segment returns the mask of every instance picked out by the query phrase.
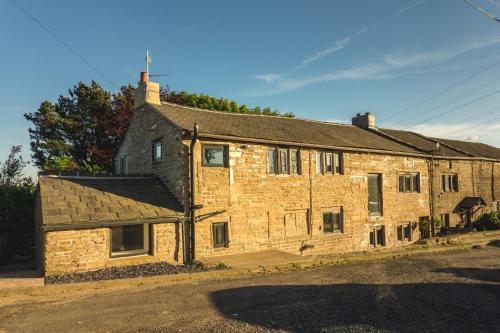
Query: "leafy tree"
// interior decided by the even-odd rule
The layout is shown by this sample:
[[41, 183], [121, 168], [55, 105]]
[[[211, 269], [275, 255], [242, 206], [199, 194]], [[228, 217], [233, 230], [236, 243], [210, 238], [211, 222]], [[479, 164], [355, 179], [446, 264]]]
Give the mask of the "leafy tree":
[[[113, 159], [116, 154], [133, 114], [133, 98], [135, 87], [130, 85], [122, 87], [118, 93], [113, 94], [105, 90], [93, 80], [90, 85], [80, 82], [70, 89], [67, 96], [59, 96], [56, 102], [43, 101], [36, 112], [25, 114], [25, 118], [33, 124], [29, 131], [32, 156], [35, 165], [44, 170], [76, 170], [96, 172], [114, 172]], [[291, 113], [281, 114], [268, 108], [250, 108], [224, 98], [217, 98], [202, 94], [190, 94], [184, 91], [176, 92], [168, 88], [160, 90], [160, 100], [181, 105], [228, 112], [273, 115], [279, 116], [294, 117]]]
[[12, 146], [6, 161], [4, 163], [0, 163], [0, 185], [8, 187], [15, 186], [32, 186], [33, 182], [31, 178], [24, 176], [24, 170], [28, 163], [24, 161], [21, 155], [21, 145]]

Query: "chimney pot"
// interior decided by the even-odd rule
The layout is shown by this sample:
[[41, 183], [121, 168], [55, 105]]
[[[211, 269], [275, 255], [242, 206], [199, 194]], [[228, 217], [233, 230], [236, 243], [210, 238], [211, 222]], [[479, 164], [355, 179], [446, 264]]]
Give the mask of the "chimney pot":
[[148, 81], [148, 73], [146, 72], [141, 72], [140, 75], [140, 79], [139, 84], [147, 83]]

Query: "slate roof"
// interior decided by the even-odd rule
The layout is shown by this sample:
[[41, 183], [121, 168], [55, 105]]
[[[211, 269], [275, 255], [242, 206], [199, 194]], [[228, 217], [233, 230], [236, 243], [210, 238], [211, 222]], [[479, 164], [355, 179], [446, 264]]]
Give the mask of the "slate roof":
[[[436, 150], [436, 146], [437, 140], [429, 138], [419, 134], [409, 131], [398, 130], [379, 128], [378, 131], [399, 140], [403, 141], [420, 149], [427, 151], [431, 151]], [[445, 145], [441, 145], [438, 154], [440, 155], [452, 157], [469, 157], [473, 154], [467, 154], [455, 149], [451, 149]]]
[[260, 139], [296, 143], [354, 148], [359, 148], [412, 153], [422, 153], [412, 148], [384, 138], [376, 134], [356, 126], [284, 117], [242, 114], [198, 109], [163, 102], [161, 106], [148, 104], [180, 128], [192, 132], [194, 123], [199, 125], [201, 134], [221, 135], [242, 138]]
[[183, 210], [174, 197], [156, 177], [73, 177], [39, 176], [39, 193], [41, 200], [42, 225], [85, 224], [137, 220], [153, 220], [157, 219], [179, 217], [183, 216]]
[[482, 206], [486, 205], [485, 200], [480, 197], [465, 197], [459, 204], [458, 206], [464, 209], [469, 209], [473, 208], [477, 206]]
[[457, 148], [461, 150], [474, 155], [477, 156], [495, 159], [500, 159], [500, 149], [483, 143], [475, 142], [470, 142], [455, 140], [436, 138], [434, 139], [438, 141], [449, 145]]
[[162, 102], [160, 105], [147, 104], [156, 110], [175, 125], [183, 130], [192, 131], [195, 122], [200, 126], [200, 135], [204, 134], [292, 143], [311, 145], [342, 147], [349, 149], [368, 149], [392, 152], [418, 154], [427, 154], [436, 148], [436, 142], [442, 143], [440, 150], [437, 154], [446, 157], [462, 158], [481, 157], [495, 159], [500, 159], [500, 149], [486, 144], [433, 138], [409, 131], [379, 128], [375, 130], [369, 130], [351, 125], [283, 117], [232, 113], [201, 109]]

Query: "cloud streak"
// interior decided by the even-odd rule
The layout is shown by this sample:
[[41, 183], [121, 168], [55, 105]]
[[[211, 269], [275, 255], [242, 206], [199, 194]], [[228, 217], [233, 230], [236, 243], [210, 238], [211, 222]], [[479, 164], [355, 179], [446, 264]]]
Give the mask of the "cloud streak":
[[[346, 80], [365, 80], [388, 79], [410, 74], [424, 73], [429, 71], [436, 70], [433, 66], [441, 64], [449, 60], [468, 52], [498, 44], [500, 43], [500, 36], [496, 36], [491, 38], [480, 41], [476, 41], [450, 48], [450, 47], [421, 52], [393, 54], [383, 56], [379, 62], [362, 64], [351, 68], [343, 69], [308, 77], [296, 77], [272, 76], [275, 74], [268, 74], [268, 83], [273, 85], [268, 85], [265, 89], [257, 93], [250, 94], [254, 96], [264, 96], [287, 92], [311, 85], [326, 82]], [[261, 80], [265, 80], [265, 76], [262, 76]]]
[[350, 36], [346, 36], [335, 41], [334, 45], [306, 56], [299, 65], [284, 73], [273, 73], [259, 74], [251, 76], [254, 79], [262, 81], [268, 84], [284, 79], [288, 76], [307, 67], [311, 64], [331, 55], [343, 49], [354, 39], [359, 36], [374, 30], [385, 24], [388, 20], [393, 19], [404, 13], [421, 5], [427, 2], [429, 0], [422, 0], [399, 9], [387, 18], [376, 23], [368, 27], [364, 26], [359, 29], [356, 33]]

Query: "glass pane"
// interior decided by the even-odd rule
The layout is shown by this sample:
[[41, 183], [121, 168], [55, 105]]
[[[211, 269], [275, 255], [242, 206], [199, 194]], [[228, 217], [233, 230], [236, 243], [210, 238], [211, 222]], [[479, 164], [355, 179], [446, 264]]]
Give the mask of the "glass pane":
[[340, 213], [336, 212], [338, 213], [332, 213], [332, 222], [333, 230], [338, 231], [342, 231], [341, 221], [341, 217]]
[[269, 149], [268, 152], [268, 172], [271, 173], [276, 173], [276, 149]]
[[284, 174], [288, 173], [288, 150], [286, 149], [281, 149], [279, 150], [280, 154], [280, 173]]
[[161, 143], [157, 142], [159, 143], [155, 143], [155, 158], [156, 160], [160, 160], [162, 156], [162, 151], [161, 147], [162, 149]]
[[112, 252], [131, 251], [144, 249], [144, 225], [140, 224], [141, 225], [129, 225], [114, 227], [111, 228], [112, 234]]
[[224, 147], [220, 146], [222, 147], [203, 147], [203, 164], [206, 165], [223, 166], [224, 164]]
[[370, 213], [379, 213], [381, 212], [380, 201], [380, 178], [378, 174], [369, 174], [368, 177], [368, 209]]
[[411, 192], [411, 175], [405, 175], [405, 192]]
[[333, 218], [332, 213], [328, 212], [329, 213], [323, 213], [323, 232], [326, 233], [332, 233], [333, 231]]
[[398, 226], [397, 229], [397, 237], [398, 241], [402, 241], [403, 239], [403, 226]]
[[316, 174], [318, 174], [318, 175], [323, 173], [322, 155], [322, 153], [318, 152], [316, 154]]
[[412, 176], [413, 182], [413, 191], [416, 192], [420, 192], [419, 175], [420, 174], [415, 174]]
[[330, 153], [326, 153], [325, 156], [325, 172], [331, 174], [333, 171], [332, 158], [332, 154]]
[[334, 159], [335, 173], [337, 174], [341, 174], [341, 163], [340, 154], [338, 153], [334, 153]]
[[290, 156], [291, 172], [294, 174], [298, 174], [298, 151], [296, 150], [290, 150]]
[[227, 237], [226, 236], [226, 224], [224, 223], [216, 223], [212, 225], [214, 247], [219, 247], [226, 246]]
[[446, 176], [444, 175], [442, 175], [441, 178], [442, 192], [446, 192]]
[[405, 240], [411, 240], [411, 227], [410, 225], [406, 225], [404, 229], [404, 236]]
[[399, 192], [404, 192], [404, 177], [405, 176], [401, 175], [399, 177]]
[[447, 192], [451, 191], [452, 186], [451, 181], [451, 177], [452, 176], [448, 175], [446, 177], [446, 190]]

